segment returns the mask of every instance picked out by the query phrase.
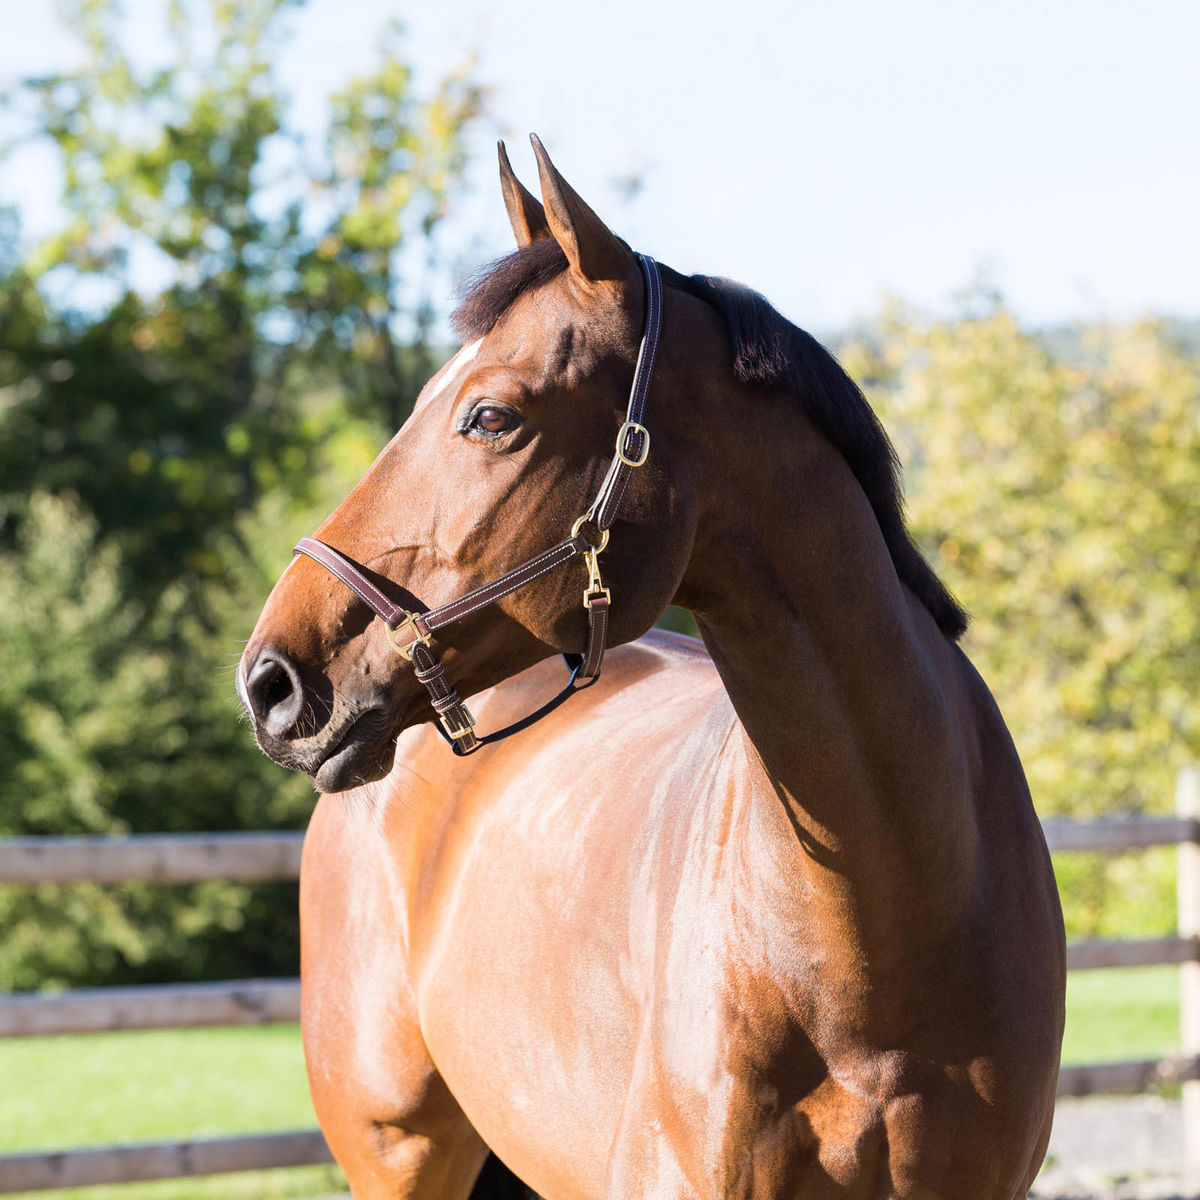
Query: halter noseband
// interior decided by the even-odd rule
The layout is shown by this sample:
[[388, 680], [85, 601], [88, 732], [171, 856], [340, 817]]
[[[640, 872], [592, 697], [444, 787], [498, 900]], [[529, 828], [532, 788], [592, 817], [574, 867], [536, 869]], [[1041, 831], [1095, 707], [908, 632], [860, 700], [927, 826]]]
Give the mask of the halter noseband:
[[[644, 277], [646, 297], [645, 323], [624, 424], [618, 432], [614, 456], [591, 508], [575, 522], [568, 538], [494, 580], [436, 608], [414, 614], [396, 605], [371, 581], [360, 566], [338, 550], [312, 537], [302, 538], [293, 551], [312, 558], [358, 595], [385, 623], [390, 644], [401, 657], [412, 664], [416, 678], [427, 688], [438, 719], [438, 728], [456, 755], [463, 756], [530, 726], [599, 678], [608, 634], [610, 593], [602, 581], [599, 562], [632, 472], [646, 462], [651, 437], [642, 420], [662, 327], [662, 283], [658, 266], [650, 256], [634, 254]], [[590, 571], [582, 603], [588, 614], [588, 639], [584, 654], [563, 654], [571, 674], [565, 686], [551, 700], [521, 720], [489, 735], [476, 735], [474, 719], [456, 689], [447, 681], [444, 667], [430, 645], [434, 633], [520, 589], [582, 554]], [[600, 532], [595, 545], [582, 531], [589, 524]]]

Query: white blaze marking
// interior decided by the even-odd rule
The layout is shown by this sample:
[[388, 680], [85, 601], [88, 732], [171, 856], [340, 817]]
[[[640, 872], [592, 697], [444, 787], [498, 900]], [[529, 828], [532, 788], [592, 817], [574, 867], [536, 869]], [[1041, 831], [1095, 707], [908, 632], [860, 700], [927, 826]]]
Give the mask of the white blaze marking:
[[463, 348], [446, 363], [428, 382], [422, 392], [414, 409], [414, 416], [425, 408], [435, 396], [440, 395], [457, 384], [459, 377], [464, 373], [478, 353], [484, 339], [480, 338], [473, 343]]

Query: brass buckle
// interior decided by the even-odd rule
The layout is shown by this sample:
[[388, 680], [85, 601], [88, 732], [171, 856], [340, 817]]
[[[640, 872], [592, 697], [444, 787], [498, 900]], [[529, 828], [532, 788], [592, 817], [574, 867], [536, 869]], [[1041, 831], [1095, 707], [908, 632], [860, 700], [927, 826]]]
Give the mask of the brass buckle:
[[[648, 456], [650, 443], [650, 435], [648, 430], [638, 422], [627, 420], [622, 426], [618, 433], [616, 441], [616, 452], [621, 462], [632, 468], [639, 467], [644, 464]], [[639, 457], [634, 459], [627, 456], [624, 449], [629, 432], [635, 432], [641, 435], [641, 449]]]
[[[390, 644], [397, 654], [407, 662], [412, 663], [412, 648], [419, 643], [428, 647], [431, 640], [432, 634], [421, 635], [415, 624], [416, 617], [420, 614], [406, 612], [404, 618], [395, 626], [385, 623], [385, 627]], [[396, 633], [408, 626], [414, 635], [410, 642], [401, 644], [396, 641]]]
[[476, 724], [474, 717], [464, 704], [461, 709], [465, 717], [465, 723], [460, 729], [452, 726], [447, 716], [441, 714], [438, 719], [447, 736], [456, 741], [465, 738], [473, 732]]

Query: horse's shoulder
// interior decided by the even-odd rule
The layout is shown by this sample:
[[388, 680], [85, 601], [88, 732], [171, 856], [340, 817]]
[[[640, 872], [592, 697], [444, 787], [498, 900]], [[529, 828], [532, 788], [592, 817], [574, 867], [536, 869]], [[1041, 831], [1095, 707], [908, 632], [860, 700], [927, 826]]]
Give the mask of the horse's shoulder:
[[650, 681], [675, 689], [685, 686], [719, 688], [721, 684], [712, 660], [702, 642], [695, 638], [655, 627], [637, 640], [615, 648], [606, 657], [606, 670], [611, 684], [619, 687], [642, 681]]
[[[596, 684], [579, 692], [561, 711], [563, 721], [577, 720], [603, 706], [629, 709], [642, 703], [684, 702], [706, 697], [722, 689], [720, 678], [703, 644], [695, 638], [655, 628], [637, 640], [609, 650], [605, 655], [602, 675]], [[560, 658], [543, 661], [477, 698], [480, 709], [517, 713], [523, 705], [544, 701], [562, 682], [564, 668]]]
[[[665, 763], [667, 748], [681, 741], [704, 717], [706, 725], [727, 724], [736, 720], [715, 667], [701, 641], [685, 635], [655, 628], [635, 641], [612, 648], [605, 655], [602, 674], [597, 683], [578, 692], [544, 720], [466, 759], [454, 759], [431, 722], [408, 729], [400, 737], [391, 786], [402, 786], [407, 774], [432, 783], [435, 792], [456, 778], [464, 781], [501, 759], [509, 769], [514, 755], [523, 775], [562, 756], [577, 757], [582, 747], [592, 755], [602, 750], [608, 762], [613, 746], [653, 742]], [[515, 723], [545, 703], [565, 683], [566, 669], [560, 657], [544, 660], [496, 686], [466, 699], [483, 735]]]

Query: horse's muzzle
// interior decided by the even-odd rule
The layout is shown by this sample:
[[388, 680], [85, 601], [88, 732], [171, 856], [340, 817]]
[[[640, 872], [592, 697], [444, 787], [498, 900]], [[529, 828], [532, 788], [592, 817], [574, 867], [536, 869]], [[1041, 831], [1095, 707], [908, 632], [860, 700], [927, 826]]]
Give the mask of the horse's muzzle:
[[[262, 648], [237, 675], [237, 692], [250, 717], [257, 742], [265, 754], [280, 765], [309, 775], [317, 789], [323, 792], [340, 791], [384, 776], [390, 767], [396, 731], [385, 696], [372, 689], [360, 697], [341, 694], [329, 703], [306, 691], [298, 665], [285, 653], [271, 646]], [[323, 711], [324, 719], [317, 717], [318, 707]]]

